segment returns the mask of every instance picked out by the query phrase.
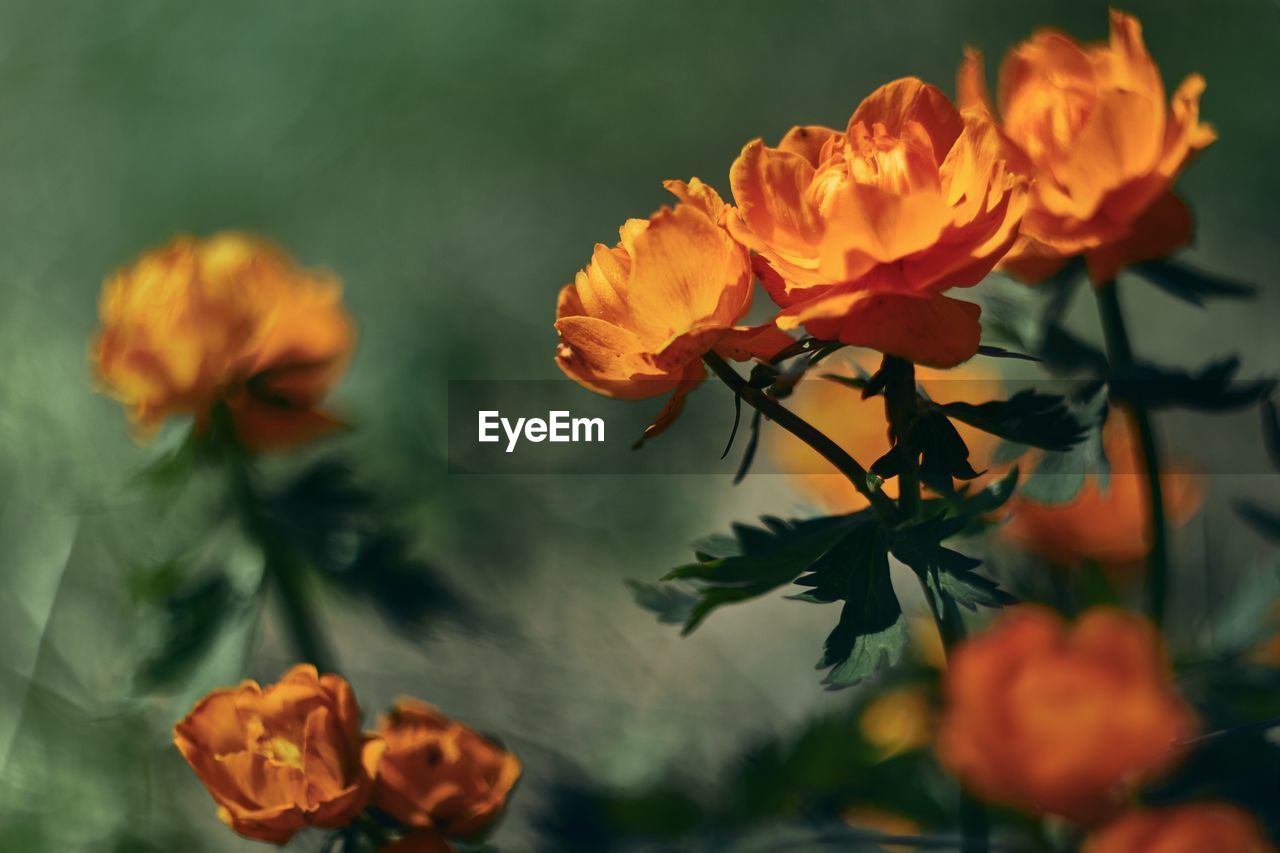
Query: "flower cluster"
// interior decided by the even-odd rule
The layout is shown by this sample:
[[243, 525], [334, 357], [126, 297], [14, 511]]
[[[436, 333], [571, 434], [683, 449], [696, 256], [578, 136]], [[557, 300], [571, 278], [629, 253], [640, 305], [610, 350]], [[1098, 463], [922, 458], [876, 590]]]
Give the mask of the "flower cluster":
[[253, 680], [208, 694], [173, 728], [176, 745], [217, 803], [219, 818], [244, 837], [284, 845], [303, 827], [346, 828], [372, 805], [395, 821], [400, 837], [389, 843], [392, 850], [449, 850], [447, 839], [473, 837], [495, 821], [522, 771], [517, 757], [462, 724], [415, 700], [401, 700], [372, 732], [361, 732], [360, 711], [350, 685], [337, 675], [319, 673], [312, 665], [297, 665], [274, 684], [263, 687]]
[[[618, 247], [597, 246], [591, 261], [561, 293], [557, 310], [558, 364], [569, 377], [595, 392], [630, 399], [675, 391], [656, 428], [671, 422], [684, 395], [705, 376], [700, 360], [706, 354], [767, 358], [786, 344], [774, 331], [803, 328], [814, 338], [870, 349], [925, 366], [949, 369], [970, 359], [980, 346], [979, 307], [947, 292], [976, 285], [998, 265], [1032, 281], [1043, 277], [1083, 254], [1096, 281], [1110, 280], [1123, 265], [1163, 255], [1190, 239], [1190, 216], [1170, 188], [1192, 154], [1214, 141], [1213, 130], [1198, 120], [1198, 99], [1205, 83], [1197, 75], [1187, 79], [1166, 105], [1158, 70], [1145, 50], [1136, 18], [1113, 11], [1110, 44], [1084, 47], [1059, 32], [1043, 31], [1011, 52], [1001, 71], [1000, 118], [987, 95], [979, 54], [969, 51], [959, 72], [958, 107], [937, 88], [913, 77], [892, 81], [864, 98], [842, 130], [810, 125], [793, 127], [774, 148], [757, 139], [746, 144], [729, 171], [733, 206], [701, 181], [667, 183], [682, 204], [624, 225]], [[751, 270], [779, 309], [769, 328], [734, 327], [750, 306]]]

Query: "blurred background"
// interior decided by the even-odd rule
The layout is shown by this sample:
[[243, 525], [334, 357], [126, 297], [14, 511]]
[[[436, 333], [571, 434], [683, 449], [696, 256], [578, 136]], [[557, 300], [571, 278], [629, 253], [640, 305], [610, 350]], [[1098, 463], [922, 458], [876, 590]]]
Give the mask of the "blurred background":
[[[862, 97], [885, 80], [913, 73], [950, 90], [963, 45], [985, 49], [990, 74], [1006, 48], [1040, 25], [1059, 25], [1081, 38], [1106, 38], [1107, 3], [892, 0], [724, 3], [470, 0], [364, 3], [6, 1], [0, 12], [0, 344], [0, 850], [255, 850], [218, 824], [211, 801], [169, 743], [169, 728], [199, 694], [247, 675], [271, 681], [292, 661], [272, 618], [238, 614], [215, 646], [160, 690], [140, 689], [137, 674], [159, 630], [138, 602], [138, 573], [176, 559], [201, 563], [211, 496], [197, 483], [172, 500], [138, 487], [135, 477], [165, 446], [135, 444], [117, 404], [95, 394], [85, 358], [103, 277], [174, 233], [246, 229], [277, 240], [303, 263], [337, 272], [361, 335], [355, 360], [333, 399], [358, 429], [315, 451], [343, 453], [408, 534], [411, 551], [432, 563], [477, 613], [397, 632], [366, 603], [328, 592], [321, 617], [369, 716], [408, 693], [505, 740], [524, 760], [527, 774], [494, 841], [506, 850], [540, 850], [534, 819], [550, 783], [576, 771], [615, 785], [640, 786], [674, 775], [706, 783], [747, 743], [849, 702], [849, 693], [824, 693], [811, 666], [836, 614], [779, 598], [721, 612], [687, 640], [633, 604], [623, 578], [653, 579], [691, 556], [686, 543], [735, 519], [804, 509], [782, 476], [759, 476], [732, 487], [732, 459], [721, 476], [450, 476], [445, 466], [448, 379], [555, 379], [554, 295], [622, 221], [666, 203], [660, 180], [698, 175], [728, 194], [727, 169], [743, 143], [758, 135], [773, 143], [794, 123], [842, 125]], [[1140, 355], [1190, 367], [1238, 350], [1246, 377], [1274, 371], [1280, 360], [1277, 226], [1280, 136], [1280, 4], [1269, 0], [1129, 2], [1144, 24], [1148, 45], [1170, 87], [1192, 70], [1209, 80], [1202, 111], [1222, 137], [1180, 182], [1200, 221], [1195, 263], [1262, 286], [1260, 299], [1197, 310], [1140, 283], [1123, 291]], [[1226, 579], [1267, 552], [1264, 542], [1231, 517], [1231, 497], [1274, 495], [1276, 478], [1246, 473], [1265, 470], [1255, 413], [1223, 418], [1189, 415], [1162, 418], [1174, 447], [1207, 474], [1207, 507], [1185, 532], [1184, 549]], [[690, 403], [729, 424], [727, 392], [708, 385]], [[1091, 303], [1078, 299], [1072, 327], [1097, 339]], [[233, 578], [245, 556], [219, 551]], [[693, 440], [678, 423], [662, 442]]]

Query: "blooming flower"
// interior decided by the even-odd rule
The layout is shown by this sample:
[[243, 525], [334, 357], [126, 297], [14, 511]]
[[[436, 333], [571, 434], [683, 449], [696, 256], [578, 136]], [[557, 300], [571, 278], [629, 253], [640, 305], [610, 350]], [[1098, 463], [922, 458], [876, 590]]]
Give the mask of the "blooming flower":
[[279, 249], [245, 234], [224, 233], [202, 240], [184, 235], [144, 255], [106, 280], [100, 304], [101, 331], [92, 345], [91, 359], [104, 389], [119, 400], [145, 435], [172, 415], [194, 415], [198, 429], [206, 428], [216, 405], [228, 406], [240, 441], [256, 449], [295, 445], [337, 426], [337, 421], [317, 408], [345, 368], [354, 342], [354, 328], [341, 303], [341, 286], [329, 275], [300, 269]]
[[1179, 743], [1193, 732], [1196, 722], [1191, 710], [1169, 685], [1170, 671], [1158, 633], [1141, 617], [1111, 608], [1094, 608], [1069, 627], [1053, 612], [1037, 606], [1018, 606], [1007, 611], [990, 629], [956, 648], [944, 682], [945, 705], [936, 747], [941, 763], [979, 797], [1034, 813], [1056, 815], [1089, 825], [1114, 815], [1135, 787], [1168, 768], [1181, 754]]
[[[1062, 566], [1073, 567], [1090, 560], [1112, 569], [1126, 569], [1141, 565], [1153, 544], [1145, 468], [1133, 438], [1133, 426], [1122, 412], [1111, 415], [1104, 431], [1105, 453], [1112, 469], [1104, 486], [1097, 474], [1089, 474], [1076, 497], [1064, 504], [1039, 504], [1017, 493], [1009, 503], [1009, 522], [1000, 529], [1003, 537]], [[1184, 525], [1198, 510], [1204, 496], [1197, 476], [1171, 465], [1160, 477], [1167, 519], [1174, 525]]]
[[319, 675], [312, 665], [296, 665], [277, 683], [262, 689], [255, 681], [245, 681], [237, 688], [216, 690], [202, 699], [174, 729], [175, 744], [219, 806], [218, 816], [239, 834], [250, 838], [284, 845], [303, 826], [342, 827], [366, 807], [373, 792], [373, 773], [383, 746], [380, 740], [360, 734], [360, 712], [349, 683], [334, 674]]
[[434, 708], [417, 700], [401, 699], [379, 723], [378, 733], [387, 745], [380, 766], [375, 804], [409, 828], [431, 828], [449, 836], [468, 836], [479, 832], [497, 818], [522, 771], [518, 758], [459, 722], [448, 719]]
[[750, 309], [753, 277], [747, 251], [722, 227], [730, 210], [715, 190], [695, 178], [689, 183], [670, 181], [665, 184], [681, 201], [674, 209], [664, 208], [647, 220], [631, 219], [620, 228], [620, 243], [612, 248], [597, 244], [590, 263], [560, 292], [555, 327], [560, 337], [556, 362], [569, 377], [593, 391], [617, 398], [638, 399], [674, 392], [672, 398], [646, 434], [654, 436], [678, 416], [685, 395], [706, 377], [701, 357], [710, 350], [741, 361], [754, 356], [769, 358], [792, 341], [772, 325], [750, 328], [735, 325]]
[[1223, 803], [1199, 802], [1166, 809], [1136, 809], [1126, 813], [1086, 839], [1082, 849], [1086, 853], [1202, 853], [1207, 850], [1216, 853], [1273, 853], [1276, 849], [1266, 838], [1253, 817], [1237, 808]]
[[758, 271], [772, 298], [783, 308], [777, 322], [781, 328], [805, 327], [813, 336], [871, 348], [932, 367], [951, 367], [973, 356], [979, 342], [978, 306], [942, 295], [947, 288], [976, 285], [1012, 245], [1025, 203], [1025, 180], [1011, 169], [1019, 155], [1005, 141], [987, 114], [977, 111], [961, 114], [938, 89], [908, 77], [883, 86], [860, 103], [843, 132], [816, 126], [793, 128], [774, 149], [757, 139], [747, 144], [731, 168], [731, 185], [738, 208], [726, 220], [734, 236], [758, 254]]
[[[1083, 253], [1094, 282], [1110, 280], [1127, 263], [1164, 256], [1191, 239], [1191, 218], [1184, 204], [1170, 191], [1174, 181], [1193, 155], [1213, 142], [1217, 135], [1209, 125], [1199, 122], [1199, 98], [1206, 84], [1199, 75], [1187, 76], [1167, 103], [1160, 72], [1147, 52], [1137, 18], [1112, 10], [1110, 42], [1083, 46], [1064, 33], [1045, 28], [1011, 50], [1000, 69], [999, 102], [1003, 131], [1026, 153], [1035, 179], [1020, 238], [1002, 265], [1021, 278], [1035, 282], [1052, 273], [1070, 257]], [[981, 54], [969, 49], [958, 76], [958, 100], [963, 107], [994, 110], [984, 83]]]

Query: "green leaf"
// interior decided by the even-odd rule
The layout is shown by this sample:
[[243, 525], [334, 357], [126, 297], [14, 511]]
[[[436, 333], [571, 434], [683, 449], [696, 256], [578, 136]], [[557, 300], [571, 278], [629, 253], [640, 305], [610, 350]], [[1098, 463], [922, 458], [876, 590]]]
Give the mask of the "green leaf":
[[391, 510], [369, 489], [358, 482], [349, 464], [332, 456], [312, 464], [271, 497], [267, 509], [274, 527], [290, 547], [305, 555], [309, 566], [316, 568], [323, 579], [349, 593], [369, 599], [399, 630], [417, 631], [441, 619], [464, 622], [477, 616], [474, 607], [460, 596], [438, 568], [417, 555], [413, 538], [387, 520]]
[[[1110, 465], [1105, 453], [1103, 429], [1109, 407], [1107, 394], [1101, 392], [1104, 386], [1093, 385], [1093, 394], [1077, 406], [1075, 417], [1089, 426], [1084, 439], [1064, 452], [1045, 451], [1023, 485], [1021, 493], [1024, 497], [1035, 502], [1048, 505], [1065, 503], [1074, 499], [1083, 487], [1087, 477], [1097, 477], [1099, 488], [1104, 490], [1109, 487]], [[1002, 456], [1003, 446], [997, 456]]]
[[683, 625], [688, 621], [700, 599], [698, 594], [674, 583], [651, 583], [626, 578], [625, 583], [630, 591], [636, 604], [656, 614], [660, 623]]
[[1053, 451], [1066, 451], [1083, 440], [1089, 428], [1071, 412], [1066, 398], [1025, 388], [1006, 400], [999, 400], [978, 404], [956, 402], [937, 406], [947, 415], [986, 432], [1009, 441]]
[[942, 544], [945, 540], [963, 531], [968, 521], [964, 516], [952, 517], [937, 515], [913, 526], [895, 532], [892, 544], [892, 553], [905, 564], [912, 568], [937, 598], [936, 604], [942, 609], [947, 598], [972, 610], [979, 606], [998, 607], [1013, 603], [1017, 600], [1001, 589], [995, 582], [975, 572], [982, 561], [946, 547]]
[[1238, 515], [1263, 536], [1272, 541], [1280, 544], [1280, 513], [1262, 506], [1252, 501], [1242, 499], [1236, 501], [1233, 505]]
[[[240, 604], [230, 581], [224, 574], [215, 573], [178, 587], [165, 594], [161, 602], [159, 637], [152, 652], [144, 658], [137, 672], [138, 680], [145, 689], [170, 686], [186, 674], [214, 643], [224, 625]], [[153, 590], [171, 582], [172, 572], [166, 567], [151, 580], [141, 582]]]
[[1249, 299], [1257, 297], [1257, 290], [1255, 286], [1212, 274], [1178, 262], [1165, 259], [1148, 261], [1131, 265], [1128, 269], [1172, 296], [1198, 307], [1203, 307], [1206, 301], [1212, 299]]
[[1241, 363], [1237, 356], [1230, 356], [1210, 363], [1195, 372], [1146, 364], [1138, 366], [1123, 376], [1113, 376], [1110, 381], [1113, 397], [1142, 404], [1151, 409], [1181, 408], [1195, 411], [1220, 412], [1241, 409], [1265, 399], [1277, 387], [1274, 379], [1240, 380], [1235, 377]]
[[1041, 363], [1042, 359], [1036, 356], [1010, 350], [1002, 347], [991, 345], [980, 345], [976, 353], [981, 356], [1029, 361]]

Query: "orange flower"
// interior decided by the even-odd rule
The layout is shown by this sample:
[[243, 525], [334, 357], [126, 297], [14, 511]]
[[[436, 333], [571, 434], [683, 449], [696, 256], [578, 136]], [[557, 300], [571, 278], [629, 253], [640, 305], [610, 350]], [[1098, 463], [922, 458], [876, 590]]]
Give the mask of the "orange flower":
[[450, 853], [453, 849], [443, 837], [436, 832], [428, 830], [411, 834], [379, 848], [379, 853]]
[[[1040, 504], [1016, 494], [1009, 504], [1010, 521], [1000, 529], [1003, 536], [1059, 565], [1073, 567], [1090, 560], [1115, 570], [1139, 566], [1149, 553], [1152, 543], [1150, 510], [1143, 464], [1133, 439], [1133, 427], [1123, 412], [1110, 416], [1104, 432], [1105, 454], [1113, 467], [1104, 490], [1097, 476], [1090, 474], [1076, 497], [1067, 503], [1054, 505]], [[1171, 466], [1160, 478], [1167, 517], [1172, 525], [1184, 525], [1198, 510], [1204, 496], [1197, 476]]]
[[758, 270], [773, 299], [783, 308], [777, 323], [784, 329], [803, 325], [813, 336], [871, 348], [932, 367], [951, 367], [972, 357], [979, 342], [978, 306], [941, 295], [947, 288], [976, 285], [1012, 245], [1025, 203], [1025, 180], [1009, 168], [1019, 155], [1004, 140], [986, 113], [957, 111], [939, 90], [911, 77], [881, 86], [857, 107], [844, 133], [818, 126], [794, 127], [774, 149], [756, 139], [746, 145], [731, 169], [731, 183], [738, 210], [726, 220], [735, 237], [759, 254]]
[[[812, 374], [798, 383], [787, 405], [823, 432], [867, 467], [891, 449], [882, 398], [863, 399], [856, 390]], [[789, 475], [792, 485], [832, 513], [854, 512], [867, 506], [867, 500], [843, 475], [837, 474], [817, 452], [786, 431], [774, 430], [767, 432], [767, 448], [781, 470]], [[999, 397], [1000, 382], [996, 373], [971, 363], [946, 371], [917, 368], [917, 379], [927, 396], [938, 403]], [[961, 423], [955, 425], [971, 451], [970, 464], [979, 472], [988, 468], [989, 458], [999, 441], [991, 435]], [[875, 359], [861, 356], [853, 362], [853, 367], [866, 373], [875, 369]], [[888, 496], [897, 498], [897, 478], [883, 483], [883, 489]], [[830, 368], [823, 362], [823, 372], [856, 375], [856, 371], [839, 367]]]
[[722, 227], [729, 210], [715, 190], [695, 178], [689, 183], [669, 181], [664, 185], [682, 201], [673, 209], [664, 208], [646, 220], [632, 219], [622, 226], [620, 243], [612, 248], [597, 243], [590, 263], [559, 294], [555, 327], [560, 337], [556, 362], [568, 376], [589, 389], [608, 396], [631, 400], [675, 392], [647, 435], [657, 434], [679, 414], [684, 396], [706, 377], [701, 358], [709, 350], [740, 361], [756, 356], [768, 359], [792, 341], [772, 325], [750, 328], [734, 325], [750, 310], [753, 280], [748, 253]]
[[[1093, 281], [1108, 281], [1127, 263], [1164, 256], [1191, 239], [1191, 218], [1185, 206], [1170, 189], [1190, 158], [1217, 138], [1211, 126], [1199, 122], [1199, 98], [1206, 84], [1198, 74], [1185, 78], [1168, 104], [1160, 73], [1146, 50], [1137, 18], [1112, 10], [1110, 43], [1081, 46], [1066, 34], [1050, 29], [1041, 30], [1009, 52], [1000, 70], [999, 103], [1005, 134], [1027, 154], [1035, 179], [1020, 239], [1002, 265], [1020, 277], [1035, 282], [1054, 272], [1070, 257], [1084, 252]], [[960, 70], [957, 89], [961, 106], [991, 110], [979, 52], [970, 49]]]
[[[872, 806], [856, 805], [843, 811], [841, 817], [846, 824], [853, 828], [883, 835], [905, 837], [918, 836], [920, 832], [919, 825], [906, 817]], [[915, 845], [882, 844], [880, 848], [886, 851], [908, 851], [918, 849]]]
[[175, 744], [219, 805], [219, 818], [244, 837], [283, 844], [305, 826], [336, 828], [346, 825], [367, 806], [373, 791], [373, 772], [384, 746], [378, 739], [360, 734], [360, 712], [349, 683], [334, 674], [319, 675], [312, 665], [298, 665], [289, 670], [278, 683], [264, 688], [254, 681], [244, 681], [238, 688], [216, 690], [198, 702], [192, 711], [174, 727]]
[[883, 758], [918, 749], [930, 742], [933, 726], [933, 713], [927, 696], [923, 690], [917, 687], [902, 687], [885, 692], [871, 701], [863, 710], [858, 721], [859, 730], [864, 740], [876, 748]]
[[1203, 853], [1208, 850], [1217, 853], [1275, 853], [1276, 848], [1269, 842], [1252, 816], [1233, 806], [1220, 803], [1201, 802], [1165, 809], [1138, 809], [1128, 812], [1087, 839], [1082, 848], [1085, 853]]
[[497, 818], [522, 771], [518, 758], [459, 722], [448, 719], [431, 706], [415, 700], [401, 699], [379, 723], [378, 732], [388, 745], [380, 766], [375, 801], [379, 807], [410, 828], [430, 827], [450, 836], [469, 836], [483, 829]]
[[104, 285], [100, 306], [101, 331], [91, 349], [95, 369], [107, 392], [122, 402], [144, 434], [154, 430], [170, 415], [194, 415], [199, 430], [207, 427], [214, 406], [227, 404], [242, 442], [257, 449], [295, 445], [337, 426], [337, 422], [316, 409], [346, 366], [354, 341], [354, 329], [341, 304], [341, 286], [329, 275], [300, 269], [281, 250], [250, 236], [225, 232], [203, 240], [183, 235], [114, 274]]
[[1018, 606], [1007, 611], [990, 630], [957, 647], [944, 681], [945, 706], [936, 748], [941, 763], [979, 797], [1035, 813], [1058, 815], [1080, 823], [1094, 823], [1112, 815], [1136, 786], [1168, 768], [1182, 753], [1178, 743], [1193, 732], [1196, 722], [1191, 710], [1169, 685], [1170, 671], [1158, 632], [1141, 617], [1103, 606], [1089, 610], [1071, 627], [1052, 611], [1036, 606]]

